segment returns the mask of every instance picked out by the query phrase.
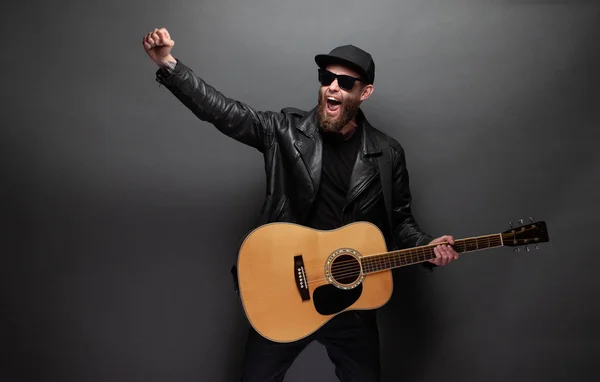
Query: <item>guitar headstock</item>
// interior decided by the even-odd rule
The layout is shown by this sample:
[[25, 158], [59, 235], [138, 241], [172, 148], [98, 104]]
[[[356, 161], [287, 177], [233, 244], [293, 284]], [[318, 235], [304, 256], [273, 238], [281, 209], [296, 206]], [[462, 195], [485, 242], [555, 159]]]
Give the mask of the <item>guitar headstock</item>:
[[[549, 237], [545, 221], [541, 221], [533, 222], [533, 218], [530, 218], [531, 223], [523, 225], [523, 219], [520, 220], [521, 226], [513, 228], [511, 223], [511, 228], [502, 233], [502, 239], [505, 246], [516, 247], [526, 245], [535, 245], [536, 249], [539, 249], [538, 244], [547, 242], [549, 241]], [[529, 247], [527, 247], [527, 251], [529, 251]]]

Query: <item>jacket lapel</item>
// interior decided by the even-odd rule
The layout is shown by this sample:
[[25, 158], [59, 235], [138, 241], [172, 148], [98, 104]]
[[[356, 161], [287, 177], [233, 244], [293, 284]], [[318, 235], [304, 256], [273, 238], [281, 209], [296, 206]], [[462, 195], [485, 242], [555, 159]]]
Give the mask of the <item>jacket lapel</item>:
[[375, 156], [382, 153], [380, 146], [373, 133], [373, 129], [364, 116], [360, 108], [357, 116], [358, 122], [361, 129], [361, 147], [354, 166], [347, 195], [346, 201], [348, 204], [355, 200], [360, 194], [364, 190], [376, 179], [379, 174], [379, 168]]
[[320, 183], [322, 163], [322, 140], [318, 131], [318, 123], [316, 119], [316, 108], [310, 112], [298, 123], [297, 128], [301, 133], [295, 141], [294, 145], [300, 156], [305, 166], [306, 175], [311, 181], [309, 190], [305, 193], [301, 193], [301, 200], [308, 206], [312, 205]]

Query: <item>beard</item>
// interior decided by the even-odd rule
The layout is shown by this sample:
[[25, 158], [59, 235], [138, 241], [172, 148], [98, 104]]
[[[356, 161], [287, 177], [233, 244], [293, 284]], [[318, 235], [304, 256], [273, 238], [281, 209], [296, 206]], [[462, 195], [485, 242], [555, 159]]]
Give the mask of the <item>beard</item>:
[[327, 112], [327, 98], [324, 91], [319, 90], [318, 99], [317, 119], [323, 132], [332, 133], [337, 133], [355, 117], [358, 111], [361, 102], [358, 98], [348, 97], [343, 98], [340, 107], [340, 111], [337, 116], [330, 116]]

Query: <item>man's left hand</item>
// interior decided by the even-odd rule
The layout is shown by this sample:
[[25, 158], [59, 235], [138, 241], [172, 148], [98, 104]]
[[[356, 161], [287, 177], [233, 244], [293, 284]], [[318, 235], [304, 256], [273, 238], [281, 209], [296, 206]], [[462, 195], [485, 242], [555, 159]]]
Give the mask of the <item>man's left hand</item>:
[[453, 236], [447, 235], [435, 239], [430, 242], [430, 244], [441, 244], [434, 248], [434, 252], [437, 258], [428, 261], [438, 266], [442, 265], [443, 266], [449, 264], [453, 260], [458, 259], [459, 256], [452, 246], [455, 244]]

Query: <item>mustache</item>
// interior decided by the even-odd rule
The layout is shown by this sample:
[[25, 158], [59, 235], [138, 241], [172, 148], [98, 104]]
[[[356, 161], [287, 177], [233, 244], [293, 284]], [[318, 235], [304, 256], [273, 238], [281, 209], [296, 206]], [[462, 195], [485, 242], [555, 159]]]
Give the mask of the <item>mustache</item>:
[[321, 92], [320, 95], [319, 100], [325, 100], [329, 97], [333, 97], [343, 103], [344, 101], [345, 103], [345, 97], [342, 96], [344, 95], [337, 93], [339, 94], [330, 94], [326, 92]]

